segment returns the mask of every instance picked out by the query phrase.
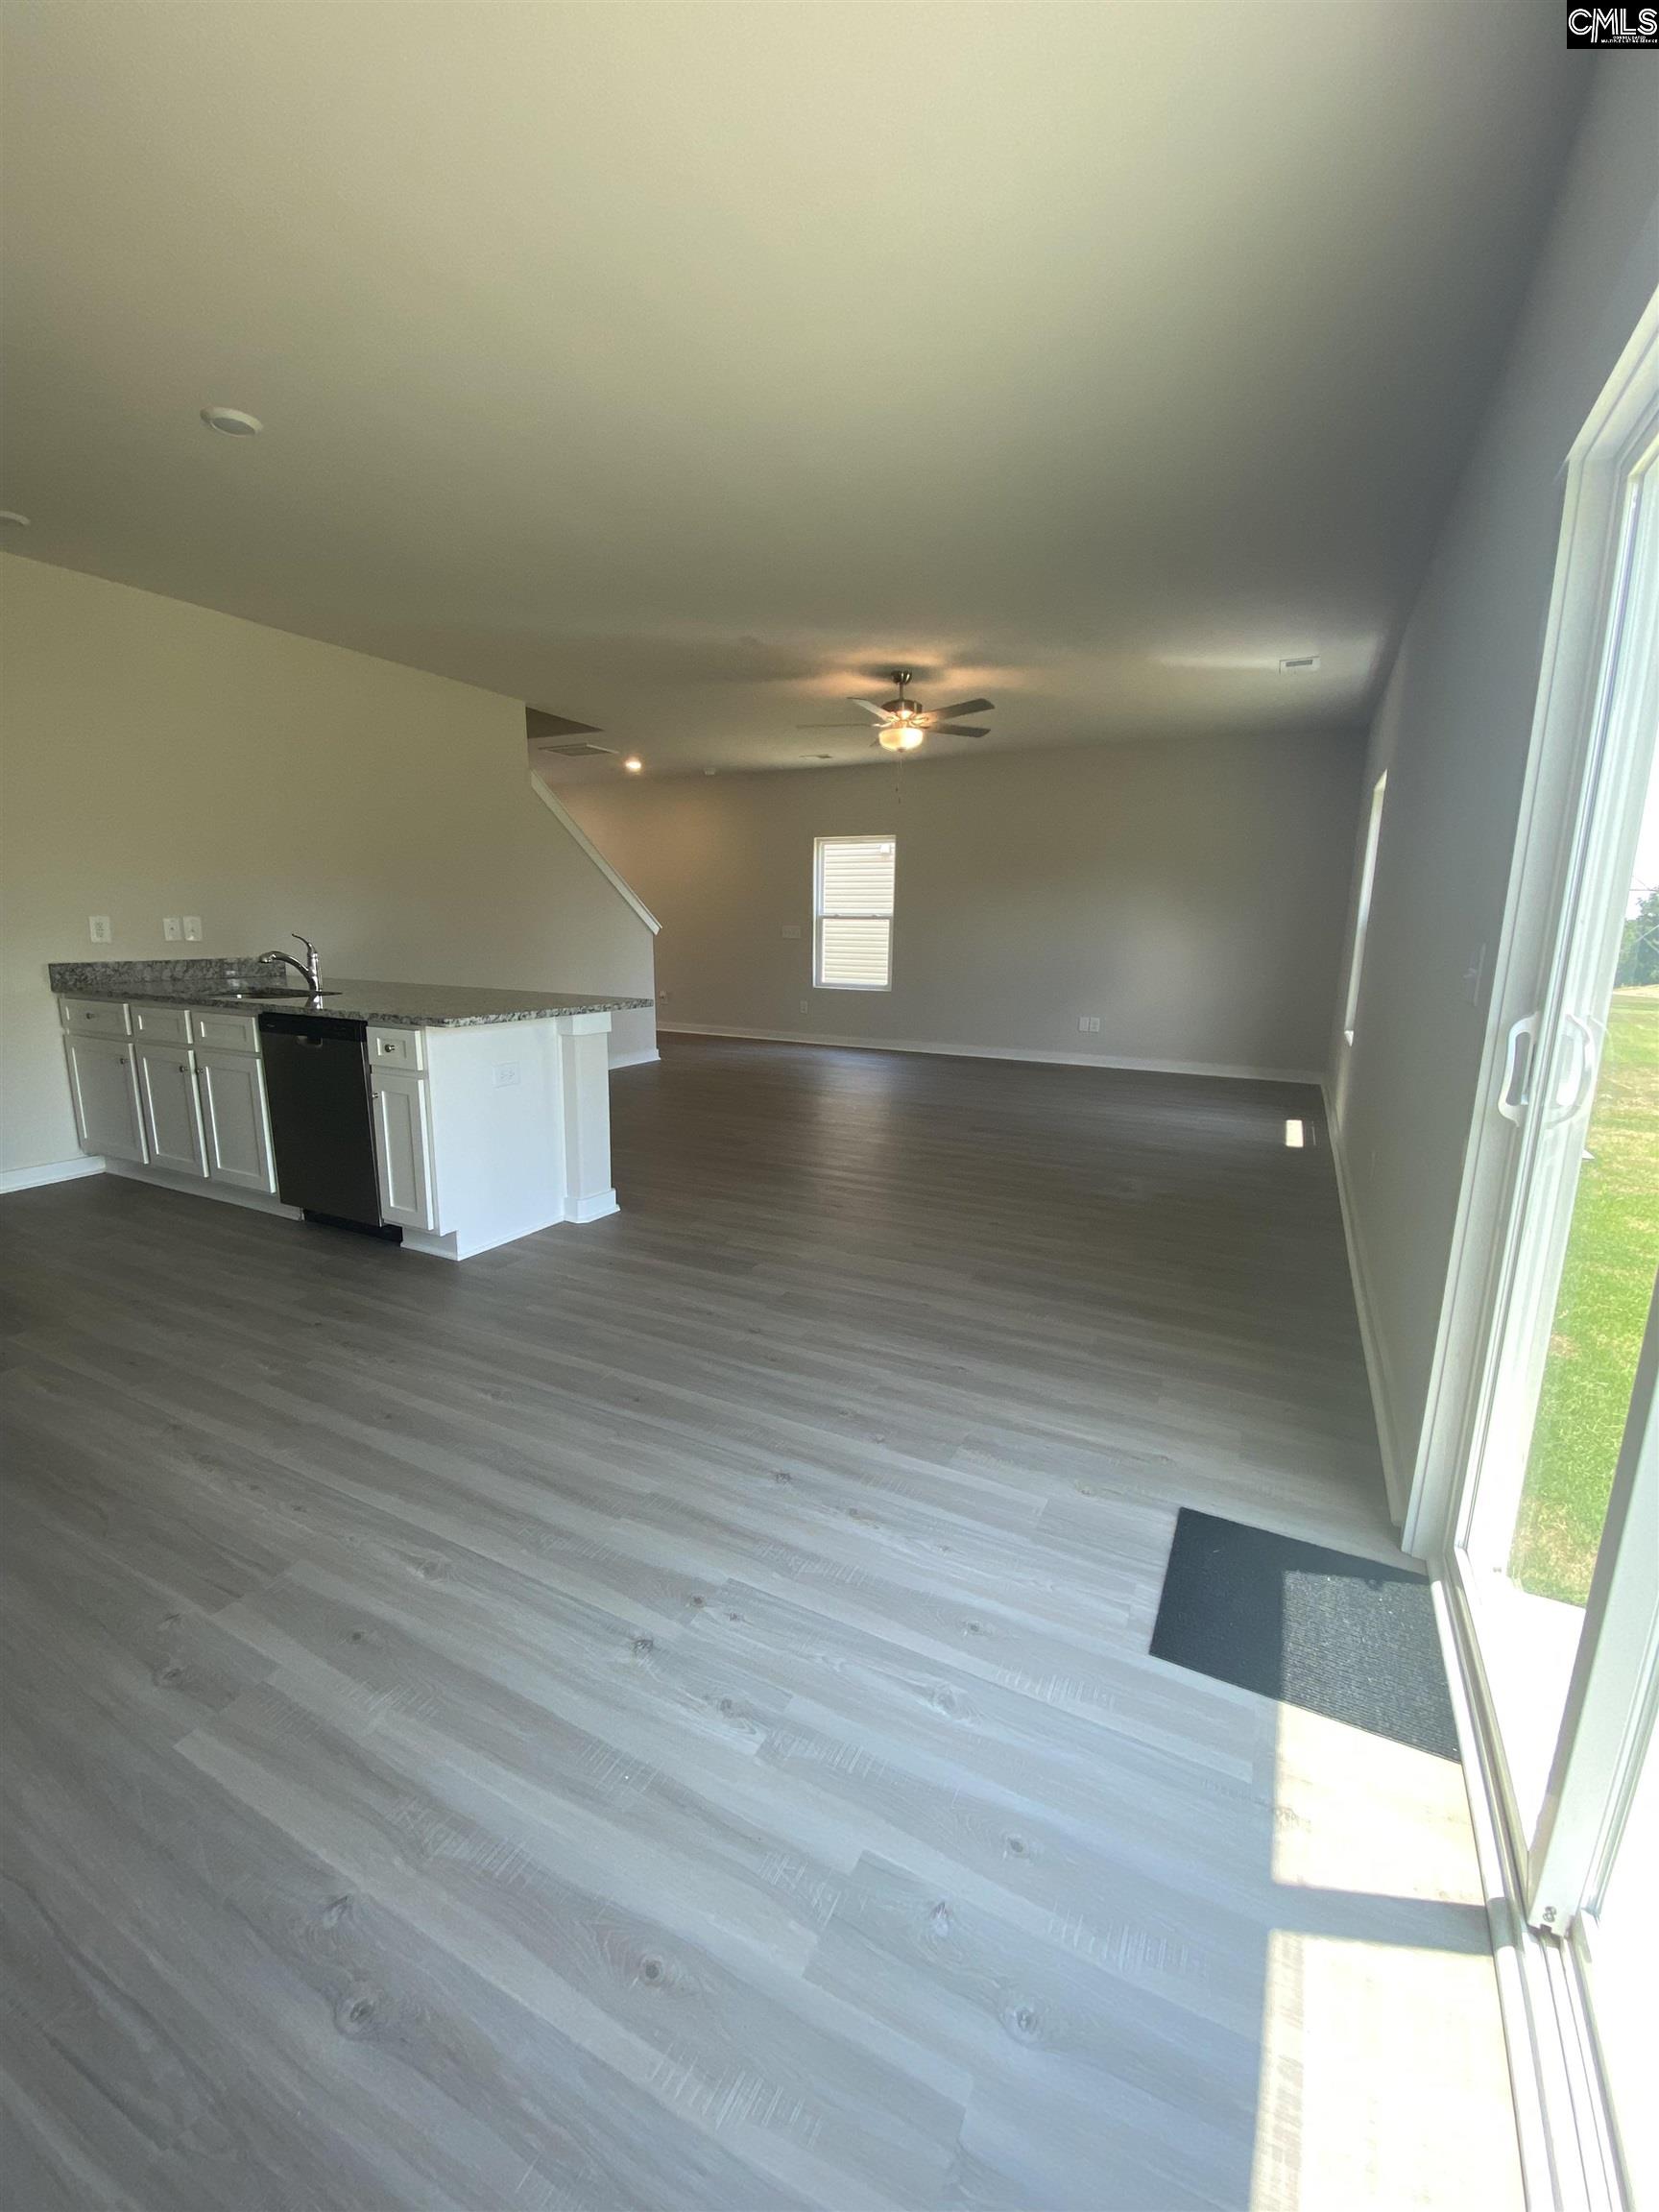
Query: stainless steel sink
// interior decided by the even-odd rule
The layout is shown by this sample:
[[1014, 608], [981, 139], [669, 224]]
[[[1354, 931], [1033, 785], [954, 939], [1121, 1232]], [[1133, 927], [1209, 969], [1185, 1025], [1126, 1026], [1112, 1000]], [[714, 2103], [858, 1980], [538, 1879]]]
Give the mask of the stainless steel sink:
[[275, 1001], [301, 1001], [313, 1002], [319, 998], [339, 996], [338, 992], [325, 990], [314, 994], [302, 989], [275, 987], [252, 990], [227, 990], [211, 996], [256, 1003]]

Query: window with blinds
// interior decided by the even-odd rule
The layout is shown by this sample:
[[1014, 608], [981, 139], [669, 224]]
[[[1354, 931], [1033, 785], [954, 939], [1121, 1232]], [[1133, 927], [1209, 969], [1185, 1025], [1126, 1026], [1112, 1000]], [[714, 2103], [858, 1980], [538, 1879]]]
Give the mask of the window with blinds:
[[814, 981], [817, 988], [885, 991], [891, 984], [896, 843], [892, 837], [829, 837], [816, 840], [814, 875], [815, 915]]

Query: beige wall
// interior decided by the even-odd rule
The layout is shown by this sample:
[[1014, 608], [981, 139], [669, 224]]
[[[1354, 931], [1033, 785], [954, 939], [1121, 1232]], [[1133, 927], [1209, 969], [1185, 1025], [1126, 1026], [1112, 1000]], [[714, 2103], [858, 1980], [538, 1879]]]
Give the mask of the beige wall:
[[[897, 789], [892, 766], [582, 786], [563, 794], [574, 814], [663, 924], [658, 950], [662, 1023], [998, 1051], [1088, 1055], [1170, 1067], [1283, 1071], [1317, 1070], [1325, 1051], [1348, 878], [1361, 745], [1348, 736], [1282, 735], [1153, 743], [905, 763]], [[890, 831], [899, 840], [894, 986], [889, 994], [816, 992], [811, 987], [811, 866], [815, 835]], [[1078, 1034], [1083, 1014], [1102, 1017], [1097, 1037]]]
[[[255, 952], [303, 928], [338, 975], [649, 994], [653, 990], [651, 934], [529, 788], [519, 702], [169, 599], [15, 557], [0, 557], [0, 707], [4, 740], [0, 861], [0, 1007], [4, 1043], [0, 1171], [70, 1158], [76, 1146], [45, 963], [58, 959]], [[617, 1051], [650, 1048], [650, 1015], [616, 1016]], [[201, 914], [201, 947], [164, 944], [163, 915]], [[87, 915], [110, 915], [114, 941], [105, 949], [87, 942]]]
[[1659, 132], [1654, 129], [1652, 71], [1638, 59], [1610, 54], [1596, 61], [1597, 85], [1515, 342], [1398, 655], [1372, 737], [1365, 790], [1385, 768], [1388, 784], [1354, 1046], [1334, 1035], [1331, 1074], [1392, 1487], [1403, 1509], [1423, 1423], [1487, 1022], [1493, 961], [1502, 929], [1561, 522], [1564, 461], [1659, 278]]

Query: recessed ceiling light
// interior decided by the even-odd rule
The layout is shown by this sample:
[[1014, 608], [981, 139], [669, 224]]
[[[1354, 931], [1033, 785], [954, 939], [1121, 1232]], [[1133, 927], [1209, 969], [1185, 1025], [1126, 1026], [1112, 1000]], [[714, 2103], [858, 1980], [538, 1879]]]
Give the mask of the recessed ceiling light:
[[201, 409], [201, 420], [210, 428], [230, 436], [245, 437], [256, 435], [263, 429], [262, 421], [253, 416], [238, 409], [213, 405]]
[[15, 528], [26, 528], [31, 526], [30, 518], [21, 513], [11, 510], [0, 510], [0, 526]]
[[631, 774], [637, 774], [641, 772], [644, 764], [641, 758], [637, 756], [628, 756], [622, 762], [625, 771]]

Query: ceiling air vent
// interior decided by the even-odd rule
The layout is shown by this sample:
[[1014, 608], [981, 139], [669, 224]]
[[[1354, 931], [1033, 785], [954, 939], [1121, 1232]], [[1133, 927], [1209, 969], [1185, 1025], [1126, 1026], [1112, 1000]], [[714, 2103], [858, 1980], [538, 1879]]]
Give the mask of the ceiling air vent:
[[525, 709], [527, 738], [541, 749], [578, 757], [592, 754], [611, 754], [615, 749], [569, 741], [591, 737], [599, 733], [597, 727], [527, 705]]
[[1278, 664], [1280, 674], [1289, 674], [1314, 672], [1320, 668], [1320, 658], [1317, 654], [1299, 657], [1281, 659]]
[[579, 740], [563, 743], [554, 743], [543, 740], [537, 746], [539, 752], [573, 758], [592, 757], [614, 757], [615, 749]]

